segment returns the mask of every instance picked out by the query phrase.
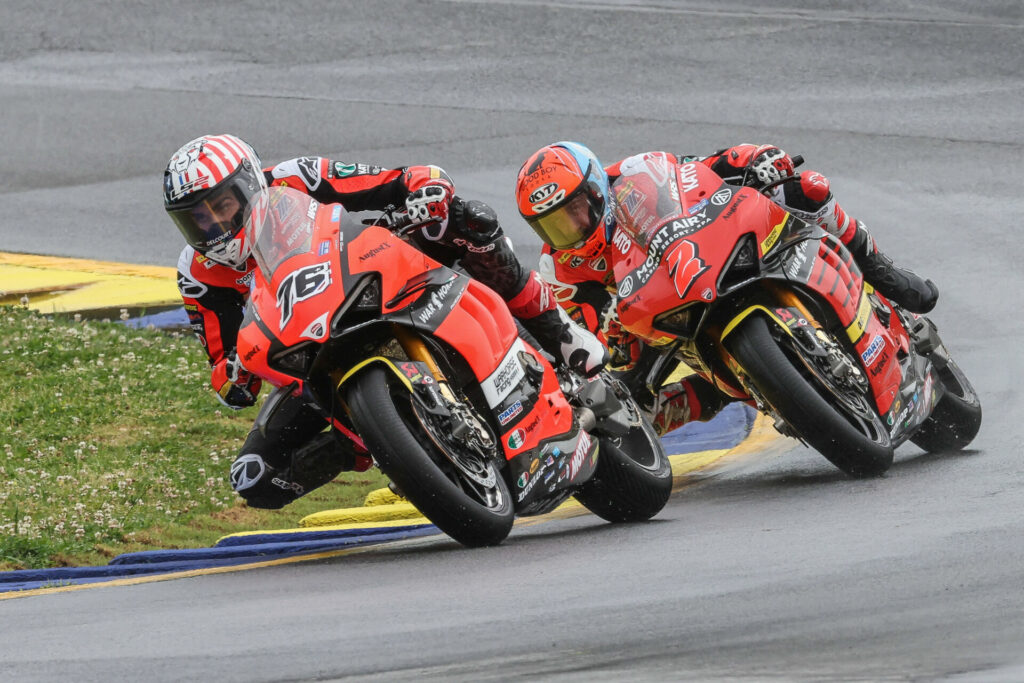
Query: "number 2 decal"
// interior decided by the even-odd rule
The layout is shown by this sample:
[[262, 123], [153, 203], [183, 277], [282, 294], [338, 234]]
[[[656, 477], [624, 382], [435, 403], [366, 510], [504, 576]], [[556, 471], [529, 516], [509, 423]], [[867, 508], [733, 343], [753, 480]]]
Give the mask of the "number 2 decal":
[[669, 266], [669, 273], [672, 277], [679, 297], [684, 298], [699, 276], [709, 269], [705, 262], [699, 257], [696, 245], [688, 240], [683, 240], [672, 246], [664, 257]]

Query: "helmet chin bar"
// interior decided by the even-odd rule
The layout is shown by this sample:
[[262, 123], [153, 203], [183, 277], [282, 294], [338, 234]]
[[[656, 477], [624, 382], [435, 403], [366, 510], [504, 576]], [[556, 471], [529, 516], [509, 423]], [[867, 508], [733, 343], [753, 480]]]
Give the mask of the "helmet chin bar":
[[244, 231], [236, 237], [212, 248], [205, 251], [203, 255], [215, 262], [237, 269], [243, 267], [250, 255], [251, 249], [245, 237]]

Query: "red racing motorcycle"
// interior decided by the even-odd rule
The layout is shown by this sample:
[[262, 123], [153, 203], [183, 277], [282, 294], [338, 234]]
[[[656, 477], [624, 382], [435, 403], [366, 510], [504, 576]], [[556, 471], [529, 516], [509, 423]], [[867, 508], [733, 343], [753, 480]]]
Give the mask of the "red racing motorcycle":
[[365, 225], [339, 205], [324, 205], [291, 188], [275, 187], [256, 196], [250, 206], [246, 229], [258, 264], [236, 350], [246, 369], [279, 387], [316, 404], [333, 427], [372, 455], [377, 465], [429, 520], [467, 547], [498, 544], [509, 534], [515, 516], [547, 513], [572, 495], [594, 513], [612, 522], [643, 521], [660, 512], [671, 494], [671, 469], [662, 445], [623, 384], [603, 373], [589, 381], [562, 367], [556, 371], [546, 357], [522, 336], [504, 301], [488, 287], [434, 260], [401, 239], [399, 234], [429, 225], [407, 225], [396, 235], [396, 226]]
[[793, 216], [754, 189], [729, 185], [702, 163], [674, 164], [658, 153], [628, 159], [612, 187], [619, 226], [612, 238], [620, 324], [647, 344], [631, 386], [654, 391], [681, 360], [728, 397], [749, 402], [774, 419], [780, 433], [804, 440], [845, 473], [856, 476], [880, 475], [892, 465], [894, 449], [908, 439], [927, 451], [963, 449], [973, 440], [981, 425], [981, 406], [977, 394], [940, 339], [934, 324], [928, 318], [903, 311], [865, 282], [850, 253], [839, 240], [818, 227]]

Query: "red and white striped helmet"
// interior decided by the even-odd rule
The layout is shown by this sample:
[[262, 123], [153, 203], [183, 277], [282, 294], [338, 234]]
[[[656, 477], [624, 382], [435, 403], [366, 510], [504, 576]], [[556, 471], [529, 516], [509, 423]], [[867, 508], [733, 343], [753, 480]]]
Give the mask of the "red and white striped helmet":
[[251, 146], [234, 135], [203, 135], [182, 146], [170, 159], [164, 173], [164, 201], [166, 210], [189, 244], [212, 260], [234, 267], [243, 267], [250, 254], [243, 229], [243, 215], [251, 197], [267, 186], [259, 158]]

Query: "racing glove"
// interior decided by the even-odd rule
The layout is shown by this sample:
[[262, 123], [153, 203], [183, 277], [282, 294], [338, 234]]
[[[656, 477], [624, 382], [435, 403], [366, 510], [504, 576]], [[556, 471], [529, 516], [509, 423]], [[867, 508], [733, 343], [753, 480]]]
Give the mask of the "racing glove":
[[795, 168], [792, 158], [784, 151], [774, 145], [762, 145], [752, 153], [751, 160], [746, 167], [744, 173], [744, 185], [759, 188], [776, 181], [790, 177], [794, 174]]
[[454, 194], [454, 188], [451, 182], [444, 179], [434, 179], [408, 195], [405, 202], [409, 218], [412, 223], [423, 223], [429, 221], [436, 221], [442, 230], [447, 227], [451, 204]]
[[211, 376], [211, 384], [217, 394], [219, 400], [228, 407], [237, 410], [254, 405], [262, 383], [261, 379], [244, 370], [233, 349], [227, 356], [213, 365]]

